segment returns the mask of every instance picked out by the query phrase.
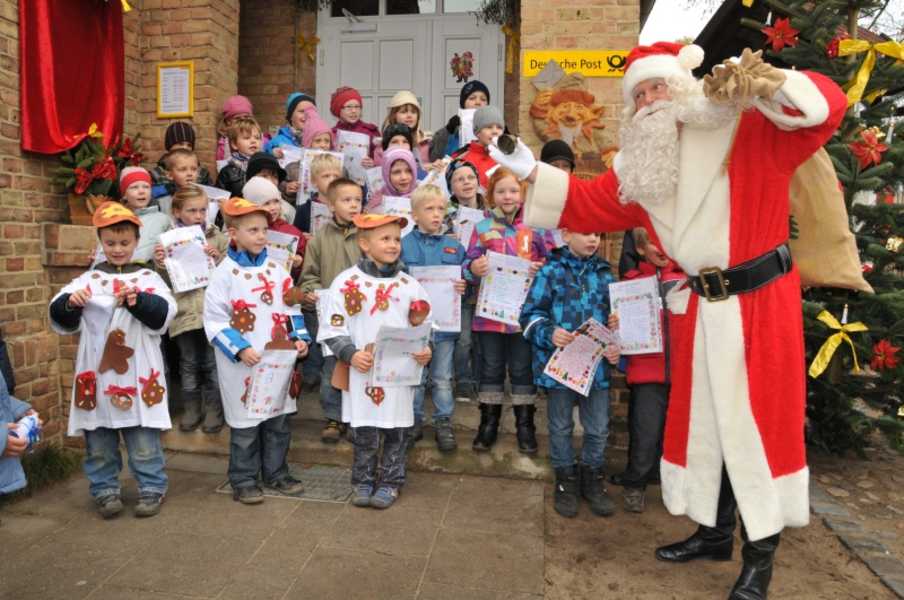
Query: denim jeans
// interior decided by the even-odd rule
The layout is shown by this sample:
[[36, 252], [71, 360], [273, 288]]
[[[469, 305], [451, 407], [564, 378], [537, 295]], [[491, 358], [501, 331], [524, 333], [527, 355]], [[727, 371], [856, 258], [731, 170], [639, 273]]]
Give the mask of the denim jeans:
[[669, 385], [656, 383], [632, 384], [628, 418], [629, 426], [629, 441], [628, 464], [622, 476], [625, 487], [644, 488], [651, 475], [657, 472], [662, 451], [662, 438], [668, 404]]
[[432, 358], [428, 367], [424, 368], [422, 382], [415, 390], [414, 401], [414, 414], [415, 422], [423, 422], [425, 390], [429, 385], [434, 406], [433, 419], [434, 423], [440, 419], [451, 419], [454, 407], [454, 401], [452, 389], [452, 376], [455, 345], [455, 339], [434, 341]]
[[327, 420], [341, 421], [342, 403], [342, 391], [332, 386], [331, 381], [337, 360], [335, 356], [323, 356], [323, 367], [321, 371], [320, 392], [320, 401], [324, 416]]
[[86, 454], [84, 460], [84, 471], [89, 481], [91, 497], [98, 498], [120, 493], [121, 487], [118, 475], [122, 469], [122, 459], [119, 446], [121, 434], [127, 450], [129, 468], [138, 485], [139, 495], [149, 493], [165, 494], [168, 486], [168, 478], [165, 472], [165, 460], [160, 437], [160, 430], [137, 426], [120, 429], [100, 428], [85, 431]]
[[[408, 428], [399, 428], [385, 429], [373, 427], [359, 427], [353, 429], [354, 452], [351, 479], [352, 485], [365, 484], [373, 486], [382, 485], [398, 488], [405, 484]], [[382, 456], [380, 456], [380, 446], [381, 436], [383, 440]]]
[[508, 373], [512, 395], [531, 396], [536, 393], [533, 377], [531, 361], [531, 346], [520, 332], [510, 334], [480, 331], [475, 333], [480, 345], [481, 353], [479, 391], [483, 393], [504, 393], [506, 373]]
[[461, 332], [455, 344], [454, 359], [456, 385], [471, 385], [476, 387], [479, 379], [478, 367], [479, 363], [479, 349], [476, 337], [471, 329], [476, 305], [463, 301], [461, 317]]
[[[309, 346], [309, 351], [307, 356], [302, 362], [302, 373], [305, 381], [313, 381], [321, 376], [324, 360], [322, 349], [320, 344], [313, 342]], [[316, 340], [319, 325], [316, 311], [310, 310], [302, 310], [305, 326], [312, 340]]]
[[179, 368], [181, 379], [181, 390], [187, 392], [203, 391], [207, 395], [215, 394], [219, 397], [219, 389], [214, 351], [206, 337], [203, 329], [197, 329], [182, 333], [173, 338], [179, 350]]
[[247, 428], [230, 428], [230, 451], [228, 471], [228, 477], [233, 489], [257, 485], [259, 474], [264, 483], [273, 483], [289, 474], [287, 458], [291, 440], [291, 432], [288, 415], [280, 415], [266, 420], [255, 426]]
[[609, 412], [609, 398], [608, 389], [591, 390], [588, 398], [573, 390], [565, 388], [550, 388], [548, 392], [548, 422], [551, 463], [554, 468], [566, 468], [575, 464], [575, 454], [572, 444], [572, 438], [574, 426], [573, 413], [573, 405], [578, 402], [580, 419], [584, 430], [581, 462], [592, 468], [601, 468], [604, 464], [604, 453], [608, 436]]

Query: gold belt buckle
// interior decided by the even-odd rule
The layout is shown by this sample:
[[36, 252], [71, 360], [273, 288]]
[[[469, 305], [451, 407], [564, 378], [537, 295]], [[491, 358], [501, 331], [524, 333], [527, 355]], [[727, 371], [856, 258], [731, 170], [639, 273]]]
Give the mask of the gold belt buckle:
[[[698, 276], [706, 300], [710, 302], [717, 302], [727, 300], [729, 297], [727, 282], [724, 277], [723, 272], [719, 267], [708, 267], [700, 270]], [[713, 293], [705, 276], [716, 274], [719, 284], [719, 288], [717, 293]]]

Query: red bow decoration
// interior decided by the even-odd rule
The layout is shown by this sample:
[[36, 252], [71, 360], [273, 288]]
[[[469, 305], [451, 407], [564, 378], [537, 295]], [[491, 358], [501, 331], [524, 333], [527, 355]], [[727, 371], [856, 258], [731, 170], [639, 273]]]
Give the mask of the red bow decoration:
[[101, 162], [95, 165], [91, 173], [93, 177], [97, 179], [114, 180], [116, 177], [116, 165], [111, 157], [107, 157]]
[[775, 20], [773, 26], [769, 27], [764, 27], [762, 30], [767, 39], [767, 43], [771, 43], [773, 52], [779, 52], [786, 46], [792, 47], [797, 46], [799, 30], [792, 27], [788, 18], [780, 18]]
[[134, 396], [137, 392], [137, 388], [133, 386], [123, 387], [111, 384], [110, 384], [104, 393], [107, 395], [115, 396], [118, 395], [126, 395], [130, 397]]
[[346, 286], [339, 291], [343, 294], [352, 294], [360, 290], [358, 284], [351, 280], [348, 280], [345, 282]]
[[847, 146], [851, 152], [858, 160], [861, 169], [865, 169], [872, 164], [878, 165], [882, 160], [882, 154], [888, 150], [888, 146], [879, 142], [876, 131], [872, 129], [864, 129], [860, 134], [861, 141], [853, 142]]
[[237, 311], [256, 307], [256, 304], [249, 303], [242, 299], [238, 299], [240, 300], [235, 300], [231, 301], [233, 309]]
[[117, 157], [123, 158], [127, 158], [133, 155], [133, 151], [132, 142], [131, 138], [126, 138], [120, 147], [117, 153]]
[[391, 298], [391, 294], [394, 288], [398, 287], [398, 283], [394, 282], [389, 286], [383, 289], [378, 288], [376, 291], [376, 295], [374, 303], [369, 314], [373, 315], [382, 303], [387, 303]]
[[262, 283], [262, 285], [251, 289], [252, 292], [262, 291], [264, 293], [268, 293], [272, 294], [275, 287], [275, 284], [267, 279], [262, 273], [258, 273], [258, 278]]
[[282, 292], [283, 296], [285, 296], [291, 288], [293, 283], [291, 278], [287, 277], [283, 282], [282, 287]]
[[152, 368], [149, 376], [146, 378], [139, 377], [139, 381], [143, 386], [142, 390], [147, 390], [148, 387], [157, 383], [157, 379], [161, 372], [155, 370]]

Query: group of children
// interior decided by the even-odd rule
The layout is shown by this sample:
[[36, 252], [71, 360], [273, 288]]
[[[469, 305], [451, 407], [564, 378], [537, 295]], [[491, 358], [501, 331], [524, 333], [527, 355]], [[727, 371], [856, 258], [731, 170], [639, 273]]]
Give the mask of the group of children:
[[[119, 441], [122, 436], [140, 493], [136, 516], [156, 515], [168, 489], [159, 431], [171, 428], [163, 347], [177, 350], [183, 410], [178, 427], [213, 434], [230, 425], [229, 481], [236, 501], [254, 505], [264, 500], [263, 487], [287, 495], [303, 494], [303, 484], [289, 472], [290, 422], [303, 389], [318, 389], [324, 420], [321, 441], [334, 444], [346, 436], [354, 446], [352, 477], [354, 505], [387, 508], [405, 483], [406, 451], [423, 436], [426, 391], [431, 392], [434, 439], [441, 452], [457, 448], [452, 422], [456, 398], [479, 400], [481, 419], [472, 449], [487, 452], [496, 441], [504, 404], [513, 405], [519, 452], [537, 453], [534, 418], [538, 387], [547, 390], [551, 460], [556, 472], [556, 510], [573, 517], [581, 495], [596, 515], [610, 515], [615, 509], [602, 480], [608, 428], [609, 365], [619, 362], [618, 347], [610, 344], [587, 397], [565, 387], [542, 373], [553, 350], [571, 342], [574, 329], [591, 317], [617, 328], [609, 314], [608, 285], [614, 278], [598, 252], [602, 236], [563, 231], [560, 238], [522, 223], [525, 186], [512, 172], [495, 164], [487, 149], [506, 128], [501, 110], [489, 104], [490, 91], [477, 80], [462, 88], [460, 108], [473, 110], [473, 141], [459, 149], [461, 119], [453, 118], [442, 133], [432, 137], [420, 129], [421, 109], [413, 92], [401, 91], [391, 100], [383, 131], [361, 120], [362, 97], [354, 88], [342, 87], [331, 96], [330, 111], [339, 121], [330, 129], [321, 117], [311, 96], [296, 91], [287, 98], [285, 127], [266, 139], [247, 99], [236, 95], [224, 104], [216, 185], [232, 196], [219, 204], [217, 220], [209, 219], [208, 175], [194, 151], [194, 132], [187, 122], [172, 123], [165, 135], [166, 151], [152, 174], [137, 166], [123, 169], [119, 181], [121, 201], [104, 203], [93, 216], [104, 260], [62, 289], [50, 303], [50, 317], [58, 333], [80, 333], [68, 434], [86, 436], [85, 471], [99, 512], [107, 519], [122, 512]], [[433, 332], [430, 343], [409, 357], [424, 368], [421, 386], [373, 386], [374, 345], [379, 327], [413, 327], [431, 319], [431, 300], [409, 268], [454, 265], [462, 274], [451, 283], [461, 302], [461, 332]], [[518, 327], [476, 314], [475, 301], [481, 280], [489, 274], [488, 251], [528, 260], [533, 281]], [[205, 288], [171, 293], [161, 232], [195, 225], [204, 231], [206, 253], [216, 265]], [[336, 151], [338, 132], [366, 133], [372, 144], [361, 166], [382, 169], [382, 188], [372, 189], [348, 178], [341, 158], [327, 152], [310, 161], [308, 194], [298, 194], [304, 169], [284, 158], [300, 150]], [[249, 411], [248, 398], [256, 370], [268, 349], [292, 349], [299, 359], [285, 398], [276, 398], [264, 416]], [[297, 253], [286, 266], [268, 256], [268, 230], [298, 237]], [[573, 172], [576, 158], [566, 142], [546, 144], [540, 159]], [[403, 236], [408, 217], [383, 213], [383, 198], [409, 198], [413, 229]], [[460, 239], [458, 213], [465, 208], [483, 212], [469, 239]], [[579, 461], [572, 450], [573, 407], [577, 403], [585, 432]], [[625, 474], [625, 485], [644, 486], [651, 468], [646, 463]], [[329, 219], [315, 219], [326, 207]]]

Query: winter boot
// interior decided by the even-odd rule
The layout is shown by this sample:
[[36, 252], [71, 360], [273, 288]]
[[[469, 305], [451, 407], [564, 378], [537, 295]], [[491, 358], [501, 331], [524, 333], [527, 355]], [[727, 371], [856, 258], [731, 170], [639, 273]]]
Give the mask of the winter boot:
[[592, 513], [598, 516], [610, 516], [614, 513], [615, 509], [614, 503], [607, 493], [604, 484], [604, 474], [601, 468], [593, 468], [587, 465], [582, 464], [580, 467], [580, 483], [581, 495], [589, 504]]
[[644, 488], [626, 487], [623, 490], [624, 507], [627, 512], [641, 513], [644, 512], [645, 506], [645, 492]]
[[215, 390], [208, 393], [204, 399], [204, 420], [202, 426], [202, 431], [207, 434], [215, 434], [220, 432], [224, 425], [224, 415], [222, 402], [219, 390]]
[[573, 465], [574, 466], [555, 469], [555, 478], [554, 505], [555, 511], [563, 517], [572, 518], [576, 516], [578, 512], [579, 500], [579, 479], [577, 467]]
[[194, 431], [201, 423], [203, 416], [201, 409], [201, 393], [198, 389], [194, 391], [183, 391], [182, 396], [184, 411], [181, 417], [179, 427], [181, 432], [187, 432]]
[[530, 404], [513, 405], [516, 423], [516, 431], [519, 453], [532, 455], [537, 453], [538, 447], [535, 433], [534, 416], [536, 409], [534, 405]]
[[729, 600], [766, 600], [772, 573], [774, 553], [779, 543], [780, 533], [757, 541], [751, 541], [747, 539], [746, 531], [742, 528], [742, 536], [745, 542], [742, 549], [743, 566], [740, 575], [732, 589]]
[[733, 549], [733, 534], [736, 523], [735, 511], [737, 507], [730, 483], [724, 470], [717, 507], [716, 526], [710, 527], [701, 525], [693, 535], [683, 541], [658, 548], [655, 553], [657, 559], [669, 562], [685, 562], [697, 559], [705, 559], [717, 561], [727, 561], [731, 560]]
[[442, 452], [451, 452], [457, 449], [457, 444], [452, 426], [451, 420], [447, 418], [440, 418], [434, 423], [435, 439], [438, 449]]
[[472, 449], [479, 452], [488, 451], [496, 443], [501, 415], [502, 404], [492, 404], [480, 403], [481, 419], [477, 434], [472, 444]]

